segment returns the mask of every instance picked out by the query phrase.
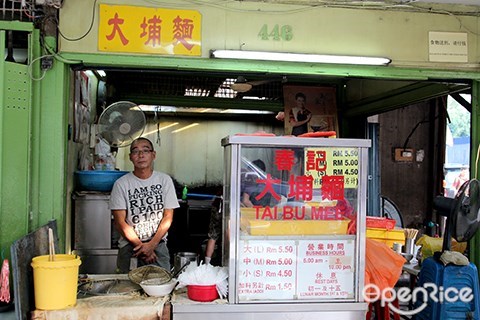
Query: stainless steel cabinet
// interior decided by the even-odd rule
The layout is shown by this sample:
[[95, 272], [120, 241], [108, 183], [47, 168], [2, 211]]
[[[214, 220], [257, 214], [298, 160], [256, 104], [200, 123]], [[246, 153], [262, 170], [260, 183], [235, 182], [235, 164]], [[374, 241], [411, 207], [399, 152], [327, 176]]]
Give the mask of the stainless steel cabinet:
[[114, 273], [116, 266], [116, 258], [117, 254], [116, 243], [118, 239], [118, 234], [113, 226], [112, 216], [109, 207], [109, 200], [110, 196], [108, 193], [92, 192], [77, 192], [73, 195], [74, 207], [74, 240], [73, 242], [75, 251], [80, 257], [82, 261], [80, 268], [80, 273], [100, 274], [109, 273]]

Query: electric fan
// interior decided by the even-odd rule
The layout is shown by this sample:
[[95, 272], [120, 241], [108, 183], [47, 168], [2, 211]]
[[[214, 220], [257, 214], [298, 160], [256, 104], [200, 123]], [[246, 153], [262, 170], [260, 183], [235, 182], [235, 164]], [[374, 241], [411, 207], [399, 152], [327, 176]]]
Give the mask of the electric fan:
[[146, 120], [144, 112], [137, 105], [132, 102], [126, 101], [121, 101], [112, 104], [105, 109], [99, 117], [98, 126], [98, 133], [111, 147], [124, 147], [128, 146], [136, 139], [142, 135], [146, 124]]
[[426, 258], [422, 264], [417, 284], [417, 287], [426, 287], [425, 284], [430, 284], [429, 293], [433, 292], [431, 287], [432, 283], [436, 285], [436, 290], [444, 290], [450, 292], [468, 289], [472, 292], [472, 299], [468, 301], [460, 299], [447, 299], [443, 300], [433, 299], [431, 294], [428, 299], [418, 299], [414, 308], [420, 312], [415, 315], [415, 319], [479, 319], [480, 313], [479, 287], [477, 267], [471, 262], [456, 264], [451, 261], [444, 262], [440, 258], [443, 253], [450, 250], [452, 237], [461, 243], [470, 240], [475, 234], [479, 226], [480, 216], [480, 181], [473, 179], [464, 183], [454, 199], [441, 196], [436, 197], [433, 204], [438, 213], [447, 217], [443, 242], [442, 251], [434, 253], [434, 257]]
[[238, 76], [235, 82], [230, 85], [230, 89], [242, 93], [244, 93], [249, 91], [255, 86], [261, 85], [277, 81], [281, 81], [285, 81], [285, 77], [283, 79], [270, 79], [254, 81], [247, 81], [247, 79], [246, 78], [242, 76]]

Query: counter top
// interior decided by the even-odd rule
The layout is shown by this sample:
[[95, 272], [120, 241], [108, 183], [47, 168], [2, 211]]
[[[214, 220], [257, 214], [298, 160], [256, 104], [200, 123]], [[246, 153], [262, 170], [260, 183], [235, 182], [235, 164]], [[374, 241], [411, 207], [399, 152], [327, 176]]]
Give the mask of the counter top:
[[170, 320], [170, 309], [169, 296], [162, 297], [128, 296], [116, 295], [118, 296], [97, 296], [77, 299], [77, 304], [73, 307], [60, 310], [36, 310], [32, 312], [31, 320], [47, 320], [82, 319], [91, 319], [89, 318], [114, 320], [118, 319], [159, 320]]

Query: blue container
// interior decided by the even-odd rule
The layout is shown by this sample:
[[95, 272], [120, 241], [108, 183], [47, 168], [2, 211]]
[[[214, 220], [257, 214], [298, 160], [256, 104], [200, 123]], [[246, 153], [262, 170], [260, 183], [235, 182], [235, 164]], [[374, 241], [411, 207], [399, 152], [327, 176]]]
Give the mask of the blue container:
[[[422, 287], [426, 284], [435, 284], [437, 289], [441, 288], [443, 294], [447, 290], [451, 290], [456, 289], [457, 292], [468, 287], [471, 290], [473, 299], [470, 301], [463, 301], [458, 296], [456, 301], [445, 299], [440, 302], [438, 299], [440, 294], [438, 290], [433, 293], [431, 285], [427, 291], [437, 299], [433, 299], [429, 295], [427, 301], [424, 296], [420, 294], [416, 297], [415, 309], [422, 310], [413, 316], [415, 320], [425, 320], [436, 319], [440, 320], [467, 319], [480, 319], [480, 313], [479, 284], [477, 267], [472, 263], [466, 266], [461, 266], [450, 264], [446, 266], [441, 262], [436, 260], [433, 256], [423, 260], [421, 269], [417, 283], [417, 287]], [[454, 293], [450, 292], [449, 298], [453, 298]]]
[[81, 191], [90, 191], [111, 192], [112, 188], [115, 181], [122, 176], [128, 173], [128, 171], [97, 171], [92, 170], [88, 171], [75, 171], [76, 190]]

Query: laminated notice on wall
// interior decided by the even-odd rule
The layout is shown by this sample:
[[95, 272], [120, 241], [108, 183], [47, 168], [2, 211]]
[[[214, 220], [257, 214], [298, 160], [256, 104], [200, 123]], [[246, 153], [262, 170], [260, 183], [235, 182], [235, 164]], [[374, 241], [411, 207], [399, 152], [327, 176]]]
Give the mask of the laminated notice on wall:
[[468, 62], [468, 38], [466, 32], [429, 32], [429, 60], [432, 62], [457, 62], [464, 63]]
[[304, 240], [240, 240], [239, 245], [239, 266], [238, 295], [240, 301], [253, 300], [296, 300], [349, 299], [354, 298], [354, 241], [350, 239], [337, 240], [329, 239], [308, 239]]
[[297, 280], [297, 294], [299, 299], [346, 298], [353, 298], [354, 288], [354, 240], [303, 240], [298, 242], [297, 254], [297, 268], [302, 271]]

